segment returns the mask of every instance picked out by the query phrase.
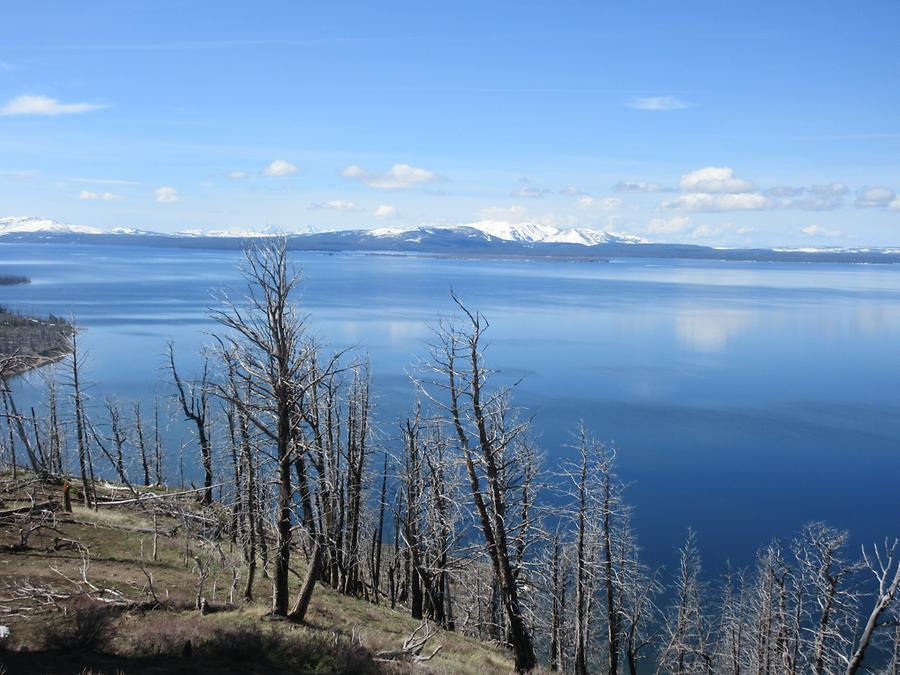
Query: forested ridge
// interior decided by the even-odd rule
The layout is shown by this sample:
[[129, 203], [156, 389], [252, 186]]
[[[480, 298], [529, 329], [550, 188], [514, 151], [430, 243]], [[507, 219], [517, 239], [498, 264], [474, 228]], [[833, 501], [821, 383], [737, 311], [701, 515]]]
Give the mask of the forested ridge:
[[[21, 410], [9, 385], [35, 347], [0, 343], [3, 404], [0, 440], [5, 467], [0, 490], [5, 565], [0, 570], [0, 619], [12, 633], [0, 642], [13, 669], [27, 656], [47, 658], [67, 648], [82, 655], [75, 665], [153, 673], [154, 658], [171, 672], [230, 672], [221, 655], [250, 659], [242, 672], [522, 672], [542, 670], [582, 673], [900, 673], [900, 552], [894, 537], [851, 551], [848, 533], [814, 521], [788, 541], [761, 542], [755, 562], [715, 578], [704, 575], [695, 532], [687, 528], [677, 567], [653, 570], [646, 564], [628, 503], [627, 477], [617, 471], [618, 448], [601, 441], [602, 431], [573, 420], [569, 448], [539, 448], [529, 412], [516, 406], [513, 387], [499, 386], [489, 365], [489, 319], [454, 295], [456, 315], [436, 323], [430, 346], [417, 360], [408, 413], [402, 420], [381, 420], [365, 355], [331, 349], [317, 340], [297, 300], [300, 278], [290, 264], [285, 240], [272, 239], [248, 249], [244, 264], [247, 298], [224, 298], [209, 311], [217, 326], [196, 372], [182, 367], [177, 344], [167, 347], [167, 386], [180, 423], [193, 434], [190, 445], [172, 448], [163, 437], [159, 403], [151, 410], [86, 390], [83, 358], [70, 323], [40, 323], [46, 339], [65, 340], [65, 361], [40, 372], [47, 396], [40, 409]], [[186, 484], [176, 469], [182, 456], [197, 468], [197, 482]]]

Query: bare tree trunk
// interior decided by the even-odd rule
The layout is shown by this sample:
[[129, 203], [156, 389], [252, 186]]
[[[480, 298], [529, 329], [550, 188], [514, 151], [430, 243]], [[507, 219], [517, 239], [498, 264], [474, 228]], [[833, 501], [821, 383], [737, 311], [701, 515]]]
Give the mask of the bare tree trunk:
[[82, 482], [83, 499], [86, 507], [91, 507], [94, 501], [92, 493], [93, 479], [89, 486], [88, 479], [88, 471], [93, 476], [93, 468], [87, 443], [80, 378], [80, 364], [77, 345], [78, 346], [77, 333], [73, 331], [72, 336], [72, 349], [70, 358], [71, 368], [71, 382], [73, 390], [73, 396], [80, 475]]
[[150, 472], [150, 468], [147, 451], [146, 443], [140, 406], [139, 402], [133, 403], [133, 412], [135, 420], [135, 429], [137, 445], [140, 455], [144, 478], [144, 486], [151, 486]]
[[[482, 388], [487, 377], [482, 361], [480, 339], [487, 325], [481, 315], [470, 313], [454, 295], [455, 301], [469, 320], [469, 332], [461, 335], [452, 330], [442, 335], [443, 353], [436, 356], [439, 360], [434, 368], [446, 376], [450, 402], [445, 408], [449, 413], [462, 450], [471, 493], [474, 500], [487, 553], [490, 559], [506, 616], [509, 641], [514, 653], [516, 670], [523, 673], [532, 670], [536, 664], [533, 644], [520, 602], [518, 587], [509, 548], [510, 538], [506, 529], [508, 498], [498, 462], [501, 454], [522, 431], [513, 430], [497, 445], [498, 437], [504, 430], [490, 426], [489, 418], [502, 420], [502, 412], [494, 409], [502, 400], [496, 396], [489, 397], [486, 411]], [[473, 445], [463, 417], [462, 398], [467, 401], [466, 415], [474, 430], [474, 446], [478, 453], [479, 466], [483, 468], [485, 489], [473, 455]], [[457, 353], [461, 342], [465, 344], [465, 354], [461, 359], [467, 370], [458, 370]]]
[[208, 359], [204, 359], [203, 375], [200, 384], [185, 384], [179, 376], [175, 362], [173, 342], [169, 342], [168, 346], [169, 364], [171, 373], [177, 389], [179, 401], [186, 419], [194, 423], [201, 452], [201, 461], [204, 471], [204, 482], [203, 503], [206, 507], [211, 505], [213, 500], [212, 486], [213, 480], [212, 450], [208, 432], [208, 419], [209, 366]]

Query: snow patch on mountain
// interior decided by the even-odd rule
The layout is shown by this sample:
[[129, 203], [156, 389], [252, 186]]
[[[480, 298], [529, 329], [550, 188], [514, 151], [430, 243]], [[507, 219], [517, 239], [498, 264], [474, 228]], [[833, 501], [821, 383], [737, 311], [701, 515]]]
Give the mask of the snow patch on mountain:
[[534, 223], [512, 223], [505, 221], [487, 220], [451, 226], [419, 227], [389, 227], [370, 230], [369, 235], [376, 237], [401, 237], [419, 231], [423, 231], [430, 234], [436, 231], [461, 231], [473, 237], [477, 234], [465, 232], [473, 230], [486, 238], [521, 243], [561, 243], [588, 246], [604, 243], [635, 244], [648, 242], [641, 237], [586, 228], [562, 228]]
[[0, 217], [0, 236], [15, 233], [46, 233], [63, 234], [67, 233], [78, 234], [102, 234], [103, 230], [94, 227], [65, 224], [46, 218], [12, 216], [10, 217]]

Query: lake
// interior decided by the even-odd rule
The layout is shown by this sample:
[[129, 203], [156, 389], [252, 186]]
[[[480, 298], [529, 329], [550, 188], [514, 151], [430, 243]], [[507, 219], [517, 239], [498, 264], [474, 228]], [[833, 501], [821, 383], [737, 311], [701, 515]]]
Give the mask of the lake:
[[[381, 435], [389, 439], [415, 396], [410, 382], [438, 319], [452, 312], [449, 288], [490, 319], [488, 361], [502, 384], [519, 381], [515, 401], [535, 415], [535, 430], [549, 466], [558, 466], [576, 423], [582, 418], [598, 438], [615, 442], [628, 501], [636, 507], [635, 523], [649, 562], [671, 564], [689, 525], [698, 531], [707, 569], [720, 571], [726, 560], [749, 565], [757, 548], [775, 536], [788, 536], [808, 520], [821, 519], [853, 531], [855, 544], [900, 534], [900, 357], [900, 266], [762, 263], [622, 259], [603, 263], [473, 260], [298, 252], [291, 255], [305, 276], [299, 299], [315, 333], [334, 348], [352, 346], [371, 357]], [[170, 394], [163, 367], [166, 341], [174, 339], [181, 368], [190, 375], [213, 326], [205, 314], [218, 290], [241, 294], [238, 252], [49, 244], [0, 244], [0, 265], [4, 272], [31, 276], [30, 285], [0, 287], [0, 303], [29, 313], [73, 315], [84, 330], [81, 342], [88, 356], [86, 373], [96, 405], [107, 394], [144, 401], [148, 411], [155, 393]], [[32, 374], [19, 395], [33, 398], [41, 381]], [[171, 426], [183, 428], [181, 417], [171, 413]]]

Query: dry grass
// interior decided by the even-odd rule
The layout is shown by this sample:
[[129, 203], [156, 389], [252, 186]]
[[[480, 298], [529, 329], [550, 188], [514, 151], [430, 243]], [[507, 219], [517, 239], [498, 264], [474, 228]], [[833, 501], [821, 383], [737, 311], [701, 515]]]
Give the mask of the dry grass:
[[[73, 602], [59, 602], [57, 607], [35, 600], [34, 607], [16, 617], [0, 617], [0, 624], [8, 625], [12, 633], [0, 658], [7, 672], [81, 672], [85, 667], [103, 673], [222, 672], [388, 672], [501, 674], [513, 671], [511, 661], [505, 652], [457, 633], [440, 632], [428, 646], [444, 645], [440, 653], [426, 665], [376, 664], [369, 655], [377, 650], [398, 648], [418, 624], [402, 612], [344, 596], [322, 585], [317, 587], [305, 626], [263, 620], [270, 604], [271, 582], [260, 574], [257, 578], [254, 603], [243, 603], [235, 593], [235, 603], [230, 605], [231, 569], [218, 568], [206, 583], [205, 595], [214, 611], [204, 616], [193, 609], [197, 585], [193, 555], [210, 555], [199, 541], [187, 541], [190, 551], [186, 561], [184, 536], [159, 535], [157, 561], [151, 561], [153, 519], [138, 510], [106, 507], [96, 511], [76, 506], [72, 515], [61, 516], [54, 529], [38, 532], [29, 539], [29, 549], [0, 555], [0, 597], [23, 582], [63, 591], [75, 590], [69, 580], [80, 581], [84, 562], [80, 549], [55, 547], [59, 538], [77, 540], [90, 551], [86, 577], [98, 588], [116, 588], [133, 601], [145, 601], [149, 598], [147, 578], [141, 568], [141, 543], [145, 570], [152, 576], [154, 588], [163, 608], [114, 612], [107, 625], [108, 631], [90, 651], [65, 659], [53, 645], [58, 636], [47, 643], [48, 627], [76, 611]], [[0, 547], [17, 542], [17, 529], [0, 525]], [[32, 489], [39, 500], [58, 492], [58, 485]], [[159, 530], [169, 532], [178, 523], [159, 519]], [[224, 554], [237, 558], [240, 553], [228, 543], [222, 545]], [[294, 559], [298, 572], [303, 573], [303, 555], [298, 553]], [[182, 653], [189, 640], [193, 657], [185, 659]], [[261, 644], [275, 656], [266, 659], [258, 650]], [[6, 508], [17, 505], [7, 497]]]

